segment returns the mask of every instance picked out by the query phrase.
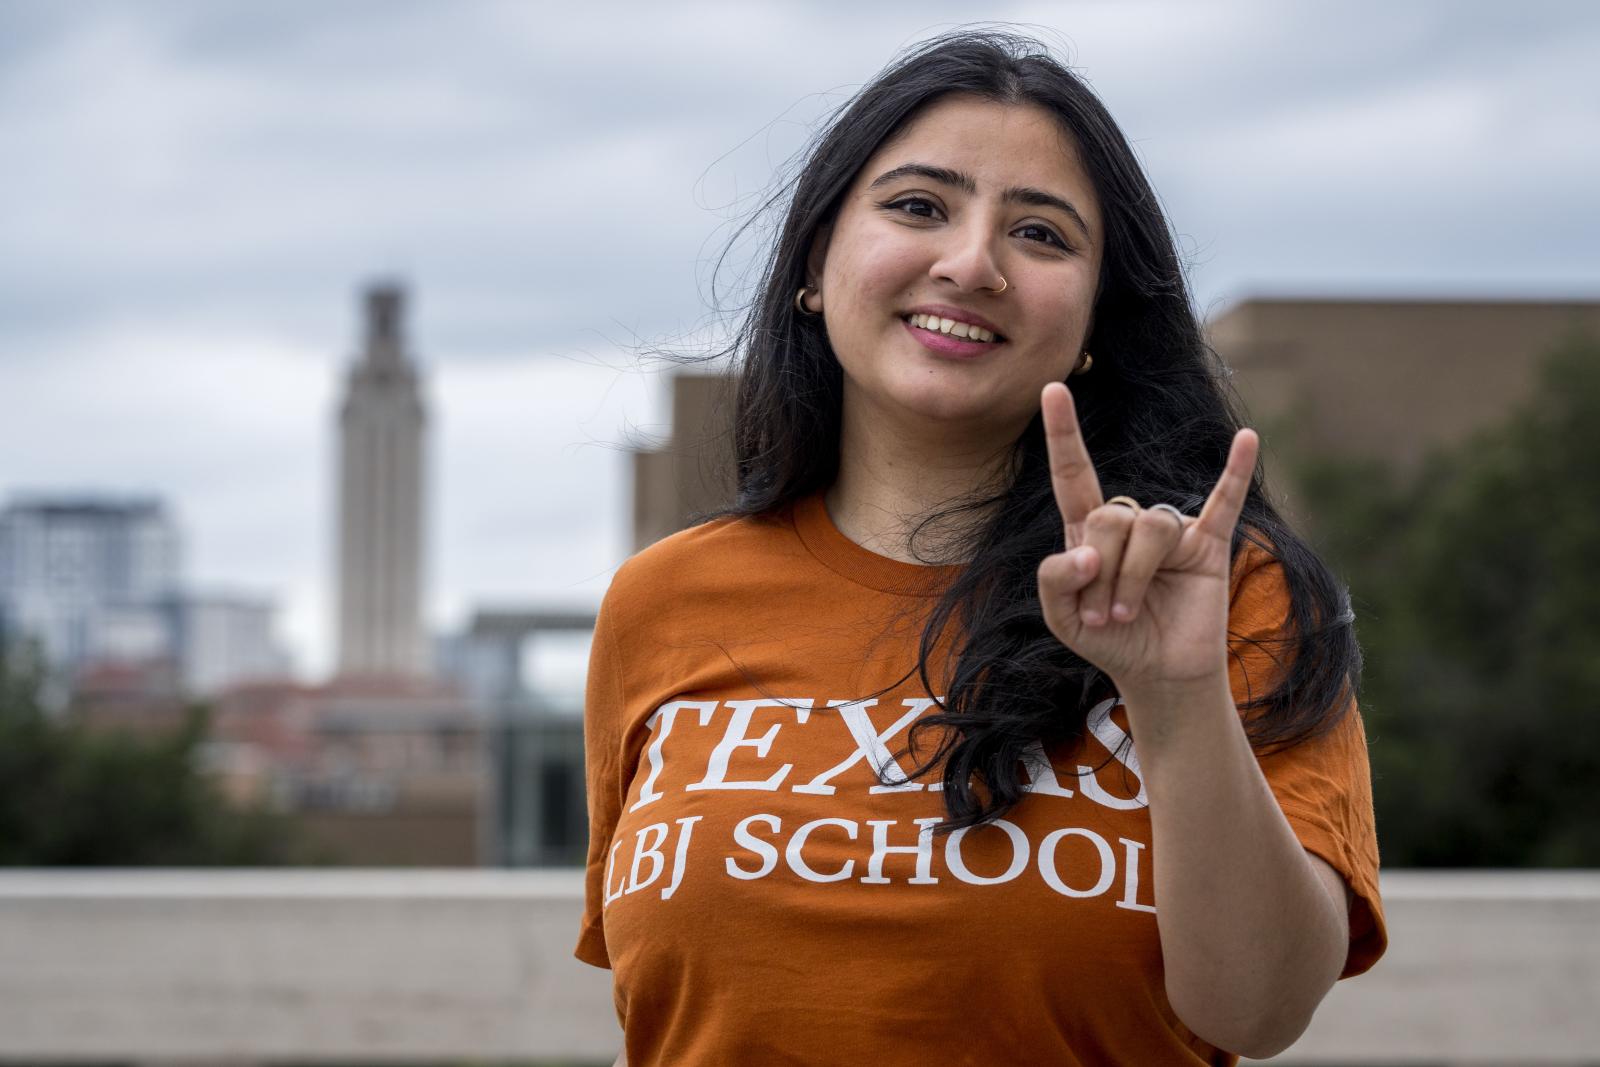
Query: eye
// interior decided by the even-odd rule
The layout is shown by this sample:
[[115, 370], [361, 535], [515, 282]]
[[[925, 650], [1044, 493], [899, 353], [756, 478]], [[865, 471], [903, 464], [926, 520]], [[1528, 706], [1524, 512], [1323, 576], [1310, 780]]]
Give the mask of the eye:
[[918, 196], [908, 196], [885, 202], [881, 206], [889, 212], [910, 215], [920, 218], [937, 218], [940, 213], [939, 207], [931, 200]]
[[1015, 232], [1029, 240], [1050, 245], [1064, 251], [1071, 252], [1072, 248], [1051, 228], [1039, 223], [1030, 223], [1018, 228]]

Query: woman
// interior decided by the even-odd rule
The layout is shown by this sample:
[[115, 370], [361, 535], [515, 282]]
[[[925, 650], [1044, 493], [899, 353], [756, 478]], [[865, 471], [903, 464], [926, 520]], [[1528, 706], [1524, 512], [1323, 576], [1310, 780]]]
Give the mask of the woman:
[[579, 959], [612, 969], [626, 1064], [1214, 1064], [1274, 1054], [1295, 1040], [1335, 978], [1369, 968], [1384, 948], [1365, 746], [1353, 698], [1360, 657], [1337, 583], [1269, 505], [1255, 470], [1256, 435], [1237, 427], [1216, 361], [1203, 344], [1166, 223], [1126, 141], [1092, 92], [1030, 40], [963, 32], [922, 45], [865, 88], [829, 126], [804, 168], [739, 348], [736, 504], [712, 520], [656, 544], [620, 567], [599, 614], [585, 707], [592, 847]]

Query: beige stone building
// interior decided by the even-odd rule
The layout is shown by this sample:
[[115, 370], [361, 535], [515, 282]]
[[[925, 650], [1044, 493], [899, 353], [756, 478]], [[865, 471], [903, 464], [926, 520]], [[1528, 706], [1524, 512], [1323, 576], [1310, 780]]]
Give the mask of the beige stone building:
[[730, 378], [720, 374], [682, 373], [672, 379], [670, 440], [658, 448], [633, 452], [633, 526], [635, 551], [692, 524], [692, 517], [731, 501], [735, 486], [731, 433], [733, 402]]
[[1302, 447], [1343, 456], [1375, 459], [1404, 471], [1412, 470], [1430, 450], [1457, 444], [1474, 431], [1499, 420], [1531, 394], [1541, 357], [1570, 332], [1581, 329], [1600, 340], [1600, 302], [1480, 301], [1385, 301], [1256, 299], [1237, 303], [1207, 324], [1209, 340], [1235, 372], [1235, 383], [1254, 424], [1263, 430], [1270, 451], [1274, 436], [1291, 432]]
[[[1247, 299], [1232, 306], [1207, 323], [1208, 339], [1235, 373], [1234, 381], [1251, 424], [1263, 432], [1269, 477], [1283, 496], [1294, 492], [1277, 469], [1288, 444], [1319, 453], [1375, 459], [1403, 471], [1412, 469], [1430, 449], [1450, 445], [1503, 417], [1531, 394], [1541, 356], [1570, 331], [1583, 330], [1600, 339], [1600, 301], [1442, 301], [1302, 299]], [[715, 377], [687, 374], [674, 380], [672, 438], [660, 449], [634, 453], [635, 548], [642, 547], [688, 524], [691, 516], [731, 498], [733, 487], [726, 381]]]

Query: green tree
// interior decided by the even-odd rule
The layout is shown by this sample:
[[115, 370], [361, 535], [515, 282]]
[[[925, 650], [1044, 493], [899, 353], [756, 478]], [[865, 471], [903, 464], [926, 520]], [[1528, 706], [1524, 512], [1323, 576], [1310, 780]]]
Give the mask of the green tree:
[[40, 670], [14, 651], [9, 657], [0, 651], [0, 866], [172, 866], [273, 865], [303, 862], [311, 858], [286, 819], [271, 812], [231, 808], [207, 779], [195, 770], [195, 752], [206, 731], [206, 708], [195, 704], [182, 728], [163, 738], [147, 739], [90, 732], [48, 716], [38, 701]]
[[1386, 864], [1397, 866], [1600, 866], [1600, 821], [1594, 818], [1593, 790], [1600, 772], [1600, 609], [1600, 341], [1576, 333], [1549, 351], [1532, 402], [1460, 446], [1434, 454], [1410, 480], [1398, 481], [1377, 466], [1324, 461], [1298, 463], [1296, 480], [1324, 551], [1349, 582], [1367, 660], [1362, 699], [1371, 747], [1380, 839]]

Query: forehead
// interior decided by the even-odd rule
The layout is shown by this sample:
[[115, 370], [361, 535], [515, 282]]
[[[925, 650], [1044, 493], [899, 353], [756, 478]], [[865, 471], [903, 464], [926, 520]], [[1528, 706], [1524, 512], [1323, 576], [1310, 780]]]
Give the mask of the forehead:
[[957, 169], [975, 178], [981, 191], [987, 184], [999, 188], [1030, 186], [1072, 196], [1067, 198], [1094, 204], [1092, 183], [1084, 167], [1075, 141], [1054, 114], [1037, 105], [1003, 103], [965, 95], [954, 95], [938, 100], [920, 112], [878, 148], [857, 177], [858, 187], [870, 184], [879, 174], [910, 161]]

